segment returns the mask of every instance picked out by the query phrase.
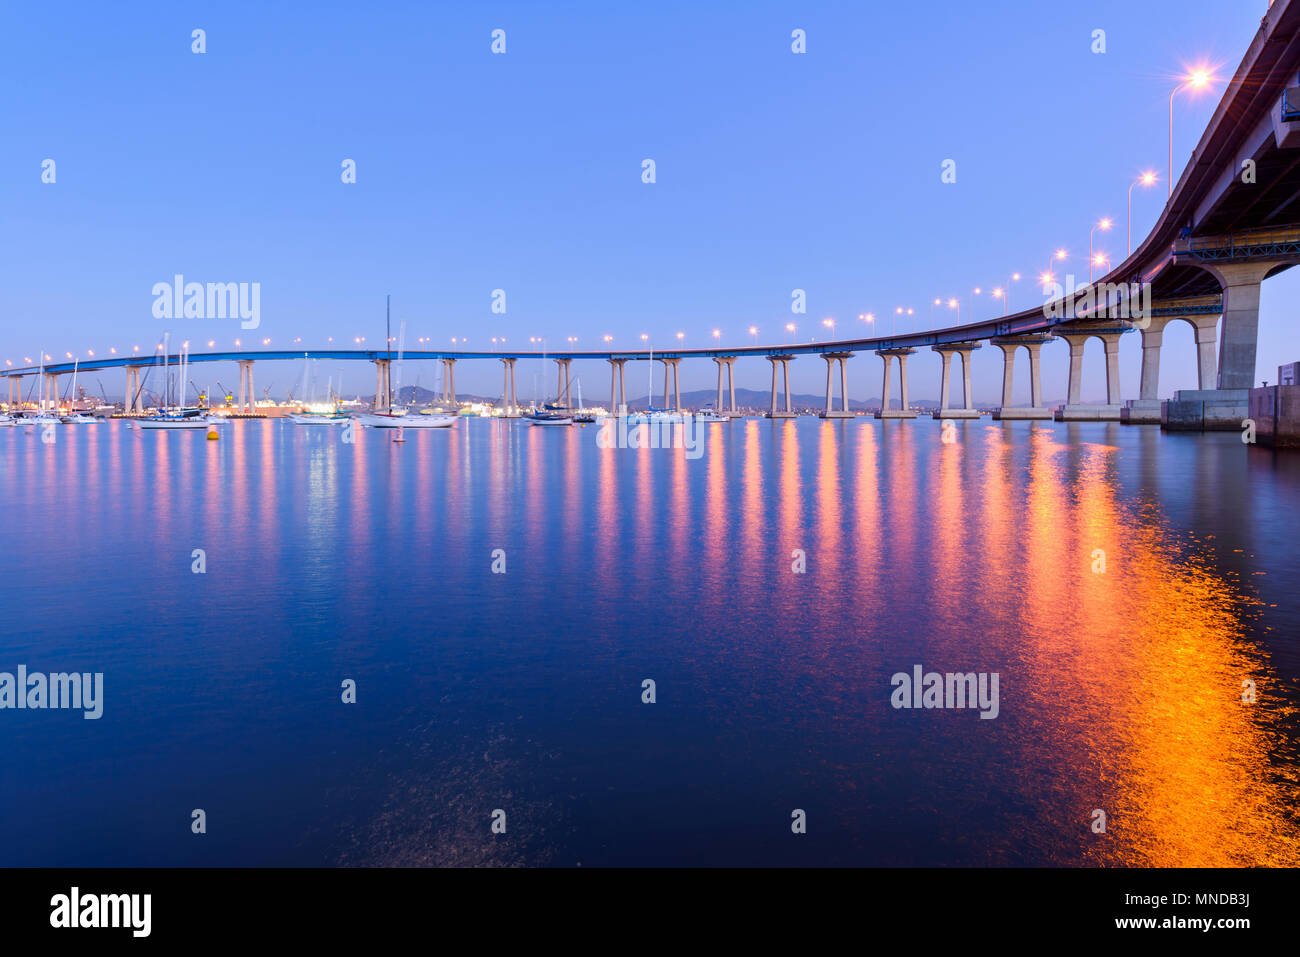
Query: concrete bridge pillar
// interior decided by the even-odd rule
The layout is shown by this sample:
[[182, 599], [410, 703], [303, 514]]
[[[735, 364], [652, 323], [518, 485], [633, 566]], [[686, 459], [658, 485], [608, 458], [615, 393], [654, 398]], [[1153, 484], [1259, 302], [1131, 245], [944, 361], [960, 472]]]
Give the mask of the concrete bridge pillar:
[[[847, 395], [847, 379], [845, 362], [853, 354], [846, 352], [839, 353], [825, 353], [823, 357], [827, 365], [827, 371], [825, 409], [821, 414], [821, 418], [850, 418], [854, 415], [849, 411]], [[841, 409], [837, 411], [833, 410], [832, 395], [833, 369], [838, 362], [840, 375]]]
[[[389, 396], [391, 385], [390, 375], [391, 359], [376, 359], [372, 360], [376, 367], [376, 388], [374, 401], [372, 407], [376, 412], [391, 411]], [[251, 368], [250, 370], [250, 385], [251, 383]]]
[[503, 380], [502, 409], [503, 417], [517, 417], [518, 411], [514, 385], [514, 374], [515, 358], [500, 358], [503, 365]]
[[734, 364], [736, 357], [732, 356], [713, 357], [718, 367], [717, 394], [715, 406], [716, 411], [723, 411], [723, 373], [725, 367], [728, 390], [729, 402], [725, 410], [730, 413], [736, 413], [734, 374]]
[[1139, 395], [1140, 400], [1158, 400], [1158, 387], [1160, 367], [1160, 352], [1162, 347], [1164, 327], [1170, 321], [1166, 319], [1153, 319], [1150, 325], [1141, 331], [1142, 341], [1142, 358]]
[[625, 367], [627, 359], [609, 359], [611, 370], [611, 388], [610, 411], [611, 415], [626, 415]]
[[[789, 370], [788, 366], [791, 356], [767, 356], [768, 360], [772, 363], [772, 374], [771, 407], [766, 417], [773, 418], [791, 418], [795, 415], [792, 410], [789, 380]], [[783, 409], [777, 409], [777, 366], [781, 366], [784, 398]]]
[[443, 401], [454, 406], [456, 403], [456, 395], [454, 377], [454, 368], [457, 360], [453, 358], [444, 358], [441, 360], [444, 369], [443, 386]]
[[[1044, 343], [1052, 340], [1052, 335], [1035, 333], [1015, 336], [999, 337], [991, 340], [992, 344], [1000, 348], [1004, 355], [1004, 372], [1002, 406], [993, 412], [992, 418], [996, 420], [1050, 420], [1053, 412], [1043, 407], [1041, 388], [1041, 350]], [[1031, 403], [1028, 407], [1018, 407], [1013, 406], [1014, 364], [1015, 356], [1022, 346], [1029, 354]]]
[[556, 400], [566, 408], [570, 408], [570, 366], [571, 360], [567, 358], [557, 358], [553, 360], [557, 366], [557, 381]]
[[239, 382], [236, 407], [246, 413], [250, 414], [256, 412], [256, 398], [254, 386], [253, 360], [238, 360], [239, 374]]
[[[909, 409], [908, 384], [906, 369], [906, 359], [917, 350], [909, 348], [877, 350], [877, 354], [881, 357], [884, 363], [881, 410], [874, 417], [884, 419], [916, 419], [917, 413]], [[901, 401], [899, 410], [892, 409], [891, 382], [891, 367], [896, 357], [899, 368]]]
[[681, 409], [680, 396], [679, 371], [680, 358], [664, 359], [665, 367], [665, 404], [668, 404], [668, 374], [671, 369], [672, 391], [672, 409], [677, 411]]
[[[935, 419], [979, 418], [981, 413], [973, 407], [973, 388], [970, 361], [970, 356], [973, 351], [981, 347], [978, 343], [955, 343], [931, 346], [931, 350], [940, 354], [942, 363], [940, 409], [932, 414]], [[961, 358], [963, 373], [963, 403], [960, 407], [950, 405], [951, 358], [955, 354]]]
[[[1056, 333], [1068, 342], [1070, 353], [1069, 380], [1067, 404], [1057, 409], [1054, 417], [1058, 421], [1088, 420], [1093, 421], [1121, 421], [1121, 393], [1118, 360], [1119, 339], [1122, 334], [1132, 328], [1127, 322], [1099, 321], [1074, 323]], [[1083, 405], [1081, 401], [1082, 387], [1082, 368], [1085, 344], [1094, 336], [1102, 341], [1105, 354], [1107, 386], [1107, 399], [1104, 405]]]
[[1202, 316], [1192, 321], [1197, 349], [1198, 375], [1198, 389], [1207, 390], [1213, 388], [1216, 383], [1216, 338], [1218, 317]]
[[1258, 332], [1258, 318], [1262, 280], [1279, 263], [1250, 261], [1241, 263], [1219, 264], [1207, 267], [1219, 280], [1223, 287], [1223, 319], [1219, 345], [1217, 387], [1221, 390], [1249, 390], [1255, 383], [1255, 372]]
[[139, 367], [129, 366], [124, 368], [126, 373], [126, 383], [123, 407], [123, 412], [127, 415], [136, 414], [136, 406], [140, 399]]

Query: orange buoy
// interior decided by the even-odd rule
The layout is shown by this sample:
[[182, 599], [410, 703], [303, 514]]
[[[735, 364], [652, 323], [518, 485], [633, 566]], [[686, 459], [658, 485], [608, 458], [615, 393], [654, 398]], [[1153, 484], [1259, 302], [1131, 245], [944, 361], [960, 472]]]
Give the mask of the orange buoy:
[[215, 440], [219, 439], [219, 433], [215, 427], [210, 427], [206, 434], [207, 440]]

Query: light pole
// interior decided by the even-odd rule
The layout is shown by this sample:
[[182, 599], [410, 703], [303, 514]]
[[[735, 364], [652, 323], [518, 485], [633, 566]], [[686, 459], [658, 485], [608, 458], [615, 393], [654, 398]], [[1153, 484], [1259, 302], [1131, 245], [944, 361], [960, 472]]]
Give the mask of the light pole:
[[1128, 190], [1127, 238], [1127, 256], [1131, 256], [1132, 249], [1131, 240], [1131, 225], [1132, 193], [1134, 186], [1141, 184], [1145, 187], [1151, 187], [1156, 181], [1156, 177], [1154, 173], [1150, 172], [1144, 172], [1140, 177], [1131, 184]]
[[749, 332], [754, 339], [755, 347], [757, 347], [757, 335], [758, 331], [755, 325], [749, 328]]
[[1169, 100], [1169, 133], [1168, 196], [1172, 198], [1172, 186], [1173, 182], [1172, 163], [1173, 102], [1177, 93], [1183, 89], [1190, 86], [1194, 89], [1201, 89], [1209, 85], [1212, 79], [1207, 70], [1197, 70], [1187, 78], [1171, 92]]
[[1094, 258], [1093, 251], [1093, 240], [1096, 230], [1109, 231], [1112, 226], [1112, 220], [1109, 218], [1104, 218], [1094, 225], [1090, 231], [1089, 259], [1090, 263], [1090, 284], [1093, 280], [1093, 272], [1092, 267]]

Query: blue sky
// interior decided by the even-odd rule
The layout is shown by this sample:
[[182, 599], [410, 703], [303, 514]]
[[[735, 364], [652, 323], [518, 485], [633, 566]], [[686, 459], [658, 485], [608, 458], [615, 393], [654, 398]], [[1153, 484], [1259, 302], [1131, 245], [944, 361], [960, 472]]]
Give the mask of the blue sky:
[[[1013, 306], [1038, 301], [1031, 280], [1060, 246], [1085, 278], [1090, 224], [1107, 215], [1117, 222], [1097, 247], [1123, 258], [1126, 188], [1144, 168], [1161, 174], [1156, 190], [1134, 190], [1134, 242], [1153, 224], [1165, 196], [1168, 95], [1186, 68], [1207, 61], [1229, 78], [1267, 6], [1198, 0], [1059, 4], [949, 1], [929, 4], [804, 3], [322, 4], [307, 11], [284, 4], [47, 4], [9, 7], [0, 35], [0, 359], [154, 344], [164, 329], [195, 342], [269, 336], [273, 345], [382, 336], [385, 293], [412, 340], [504, 337], [515, 346], [534, 336], [598, 347], [602, 337], [706, 345], [717, 327], [726, 342], [789, 340], [784, 324], [798, 322], [797, 338], [824, 337], [823, 318], [862, 334], [858, 314], [911, 306], [924, 326], [934, 298], [960, 297], [982, 317], [996, 312], [986, 292], [1019, 270]], [[262, 327], [249, 334], [231, 320], [156, 320], [151, 287], [177, 273], [199, 282], [260, 282]], [[1300, 283], [1288, 273], [1265, 284], [1258, 378], [1274, 380], [1276, 363], [1300, 358], [1287, 307]], [[1175, 101], [1175, 167], [1180, 171], [1224, 88]], [[1160, 393], [1196, 386], [1191, 327], [1167, 331]], [[993, 401], [1000, 388], [1000, 352], [987, 347], [975, 356], [975, 396]], [[878, 394], [880, 361], [864, 354], [848, 364], [853, 398]], [[499, 392], [499, 366], [484, 362], [457, 369], [460, 391]], [[913, 397], [937, 396], [939, 358], [925, 353], [909, 364]], [[1063, 396], [1068, 354], [1062, 342], [1044, 351], [1045, 395]], [[1134, 333], [1121, 346], [1124, 398], [1136, 398], [1140, 345]], [[1105, 394], [1100, 344], [1089, 344], [1084, 398]], [[815, 393], [825, 384], [822, 362], [793, 363], [794, 387]], [[280, 395], [300, 374], [263, 365], [256, 376]], [[712, 386], [712, 362], [685, 366], [683, 388]], [[767, 388], [767, 362], [741, 363], [740, 385]], [[598, 398], [608, 389], [607, 366], [575, 369]], [[370, 367], [350, 367], [353, 389], [374, 387]], [[807, 290], [808, 315], [790, 314], [792, 289]], [[807, 31], [807, 54], [790, 52], [792, 29]], [[506, 290], [507, 314], [490, 312], [492, 289]], [[506, 30], [507, 53], [492, 55], [490, 32]], [[342, 160], [356, 160], [357, 184], [340, 182]], [[206, 30], [207, 53], [191, 53], [192, 29]], [[1106, 30], [1107, 53], [1090, 52], [1092, 30]], [[41, 183], [43, 159], [57, 161], [57, 183]], [[957, 161], [957, 183], [941, 183], [943, 160]], [[641, 182], [642, 159], [656, 161], [657, 183]], [[122, 391], [117, 372], [105, 375], [109, 393]], [[405, 372], [432, 381], [433, 365]]]

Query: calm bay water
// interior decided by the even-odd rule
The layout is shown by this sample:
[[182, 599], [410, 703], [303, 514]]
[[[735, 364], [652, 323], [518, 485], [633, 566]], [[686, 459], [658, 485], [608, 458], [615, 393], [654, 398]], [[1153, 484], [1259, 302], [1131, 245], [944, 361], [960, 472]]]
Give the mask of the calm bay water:
[[[536, 429], [519, 422], [463, 420], [450, 432], [356, 434], [269, 420], [232, 423], [215, 443], [198, 433], [141, 433], [120, 422], [60, 429], [52, 446], [23, 429], [0, 430], [4, 593], [0, 670], [104, 672], [104, 716], [93, 722], [72, 711], [0, 711], [0, 865], [550, 864], [1215, 865], [1300, 863], [1300, 589], [1295, 517], [1300, 500], [1300, 458], [1244, 446], [1236, 434], [1193, 436], [1106, 424], [957, 423], [957, 443], [943, 444], [938, 423], [800, 420], [713, 425], [697, 461], [676, 450], [598, 449], [595, 428]], [[975, 710], [894, 710], [889, 677], [919, 664], [936, 671], [999, 673], [1000, 715], [983, 721]], [[206, 810], [208, 833], [190, 833], [191, 809]], [[1104, 836], [1088, 830], [1093, 808], [1110, 816]], [[794, 808], [807, 811], [808, 834], [790, 833]], [[357, 704], [339, 701], [345, 678], [357, 681]], [[507, 834], [489, 831], [496, 808], [507, 811]], [[1242, 704], [1245, 678], [1256, 681], [1258, 704]], [[644, 678], [656, 681], [657, 703], [641, 703]], [[194, 548], [206, 551], [206, 575], [191, 572]], [[505, 550], [506, 574], [492, 574], [492, 550]], [[806, 553], [807, 573], [792, 572], [793, 550]]]

